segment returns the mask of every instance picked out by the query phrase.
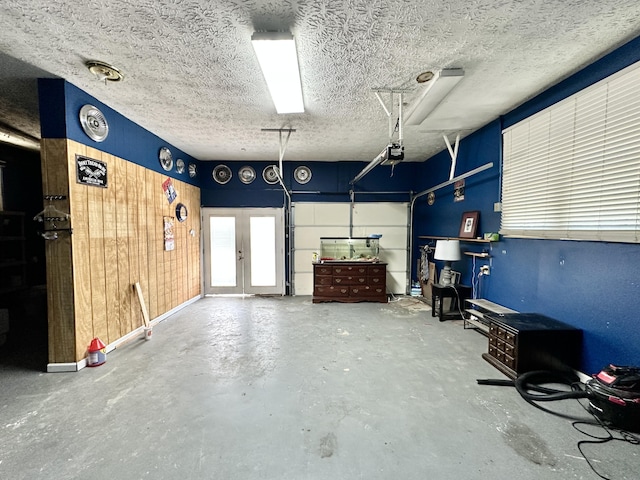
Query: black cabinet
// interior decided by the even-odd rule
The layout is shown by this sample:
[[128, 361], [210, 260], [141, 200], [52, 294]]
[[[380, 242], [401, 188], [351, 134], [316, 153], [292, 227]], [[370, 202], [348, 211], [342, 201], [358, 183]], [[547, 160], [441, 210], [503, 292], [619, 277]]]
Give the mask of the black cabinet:
[[498, 315], [485, 315], [485, 319], [489, 321], [488, 352], [482, 355], [484, 359], [510, 378], [514, 378], [527, 371], [540, 370], [557, 370], [578, 369], [580, 361], [582, 344], [582, 330], [554, 319], [536, 313], [513, 313]]

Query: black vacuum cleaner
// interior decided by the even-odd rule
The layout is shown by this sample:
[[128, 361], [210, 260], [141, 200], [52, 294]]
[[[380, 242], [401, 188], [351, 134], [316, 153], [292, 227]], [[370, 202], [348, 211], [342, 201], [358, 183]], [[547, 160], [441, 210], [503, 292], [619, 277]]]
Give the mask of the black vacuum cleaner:
[[589, 401], [589, 411], [602, 422], [620, 429], [635, 432], [640, 432], [640, 368], [636, 367], [609, 365], [593, 376], [586, 384], [585, 390]]

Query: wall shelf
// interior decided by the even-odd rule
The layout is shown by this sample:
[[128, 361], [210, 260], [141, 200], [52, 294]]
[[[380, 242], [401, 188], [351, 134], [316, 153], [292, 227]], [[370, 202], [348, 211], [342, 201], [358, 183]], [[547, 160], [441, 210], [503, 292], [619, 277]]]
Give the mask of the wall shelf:
[[490, 258], [490, 257], [489, 253], [485, 252], [480, 252], [482, 253], [466, 251], [464, 252], [462, 252], [466, 255], [479, 258]]
[[491, 243], [491, 240], [480, 239], [468, 238], [453, 237], [435, 236], [418, 236], [419, 239], [440, 240], [459, 240], [460, 242], [479, 243]]

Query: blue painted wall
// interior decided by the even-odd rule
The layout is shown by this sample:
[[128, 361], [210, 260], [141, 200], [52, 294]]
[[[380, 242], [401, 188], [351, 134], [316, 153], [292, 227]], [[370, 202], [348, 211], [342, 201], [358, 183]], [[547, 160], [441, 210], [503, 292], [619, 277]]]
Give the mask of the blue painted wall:
[[[178, 174], [175, 169], [175, 160], [182, 158], [188, 166], [191, 161], [199, 167], [202, 163], [143, 128], [75, 86], [61, 79], [48, 79], [39, 79], [38, 84], [41, 130], [42, 138], [67, 138], [122, 158], [152, 170], [193, 185], [200, 185], [200, 176], [190, 179], [186, 167], [184, 173]], [[95, 142], [86, 135], [82, 129], [79, 118], [80, 109], [86, 104], [91, 104], [98, 108], [108, 121], [109, 133], [104, 142]], [[174, 161], [174, 168], [168, 172], [162, 169], [158, 157], [159, 149], [164, 146], [168, 147], [172, 153]]]
[[[607, 363], [640, 365], [640, 245], [596, 242], [562, 241], [519, 239], [503, 239], [490, 247], [492, 258], [488, 261], [480, 260], [478, 265], [491, 263], [491, 275], [481, 279], [480, 290], [483, 297], [519, 311], [541, 313], [583, 329], [584, 337], [581, 370], [587, 373], [597, 372]], [[637, 38], [461, 141], [456, 176], [490, 161], [498, 165], [501, 157], [501, 130], [608, 76], [640, 59], [640, 38]], [[480, 232], [494, 232], [499, 230], [500, 214], [493, 211], [493, 203], [499, 201], [500, 180], [498, 166], [492, 168], [466, 180], [465, 202], [453, 203], [453, 186], [438, 191], [438, 199], [432, 207], [426, 206], [426, 199], [418, 200], [414, 222], [416, 235], [457, 236], [462, 211], [477, 210], [481, 211]], [[448, 153], [442, 152], [423, 164], [423, 173], [419, 191], [447, 180], [450, 163]], [[462, 271], [465, 282], [471, 282], [471, 259], [463, 258], [454, 268]], [[463, 250], [480, 250], [487, 247], [464, 243]], [[424, 244], [425, 240], [416, 239], [417, 244]]]
[[[410, 187], [418, 165], [410, 163], [398, 165], [394, 168], [386, 166], [378, 166], [353, 186], [348, 183], [368, 164], [364, 162], [307, 162], [283, 161], [283, 180], [288, 189], [292, 191], [292, 202], [348, 202], [350, 198], [349, 191], [353, 189], [356, 201], [397, 201], [408, 202], [410, 198]], [[277, 161], [271, 162], [203, 162], [203, 179], [201, 185], [203, 206], [212, 207], [280, 207], [284, 205], [285, 195], [279, 184], [269, 185], [262, 179], [262, 172], [268, 165], [278, 165]], [[232, 169], [232, 178], [227, 184], [221, 185], [214, 181], [211, 174], [214, 168], [222, 163]], [[293, 173], [297, 167], [302, 165], [309, 167], [313, 175], [307, 184], [301, 185], [294, 180]], [[251, 166], [256, 172], [257, 178], [248, 186], [239, 181], [238, 170], [245, 165]]]

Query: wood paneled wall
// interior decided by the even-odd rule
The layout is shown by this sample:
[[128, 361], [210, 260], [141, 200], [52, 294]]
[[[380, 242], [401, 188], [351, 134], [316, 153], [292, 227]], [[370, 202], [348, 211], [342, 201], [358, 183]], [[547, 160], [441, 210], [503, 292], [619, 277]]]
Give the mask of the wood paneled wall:
[[[46, 240], [49, 339], [49, 363], [77, 362], [85, 357], [90, 340], [97, 336], [107, 345], [143, 325], [142, 315], [132, 284], [140, 282], [150, 317], [155, 318], [201, 294], [200, 253], [200, 189], [172, 178], [178, 197], [170, 205], [162, 187], [167, 176], [76, 142], [65, 139], [42, 139], [43, 195], [65, 195], [67, 200], [53, 202], [56, 208], [71, 214], [72, 235], [61, 231], [57, 240]], [[108, 170], [108, 188], [80, 185], [76, 180], [76, 154], [105, 162]], [[164, 216], [174, 217], [175, 250], [164, 251]], [[187, 207], [189, 214], [185, 222], [177, 222], [175, 209], [179, 202]]]

